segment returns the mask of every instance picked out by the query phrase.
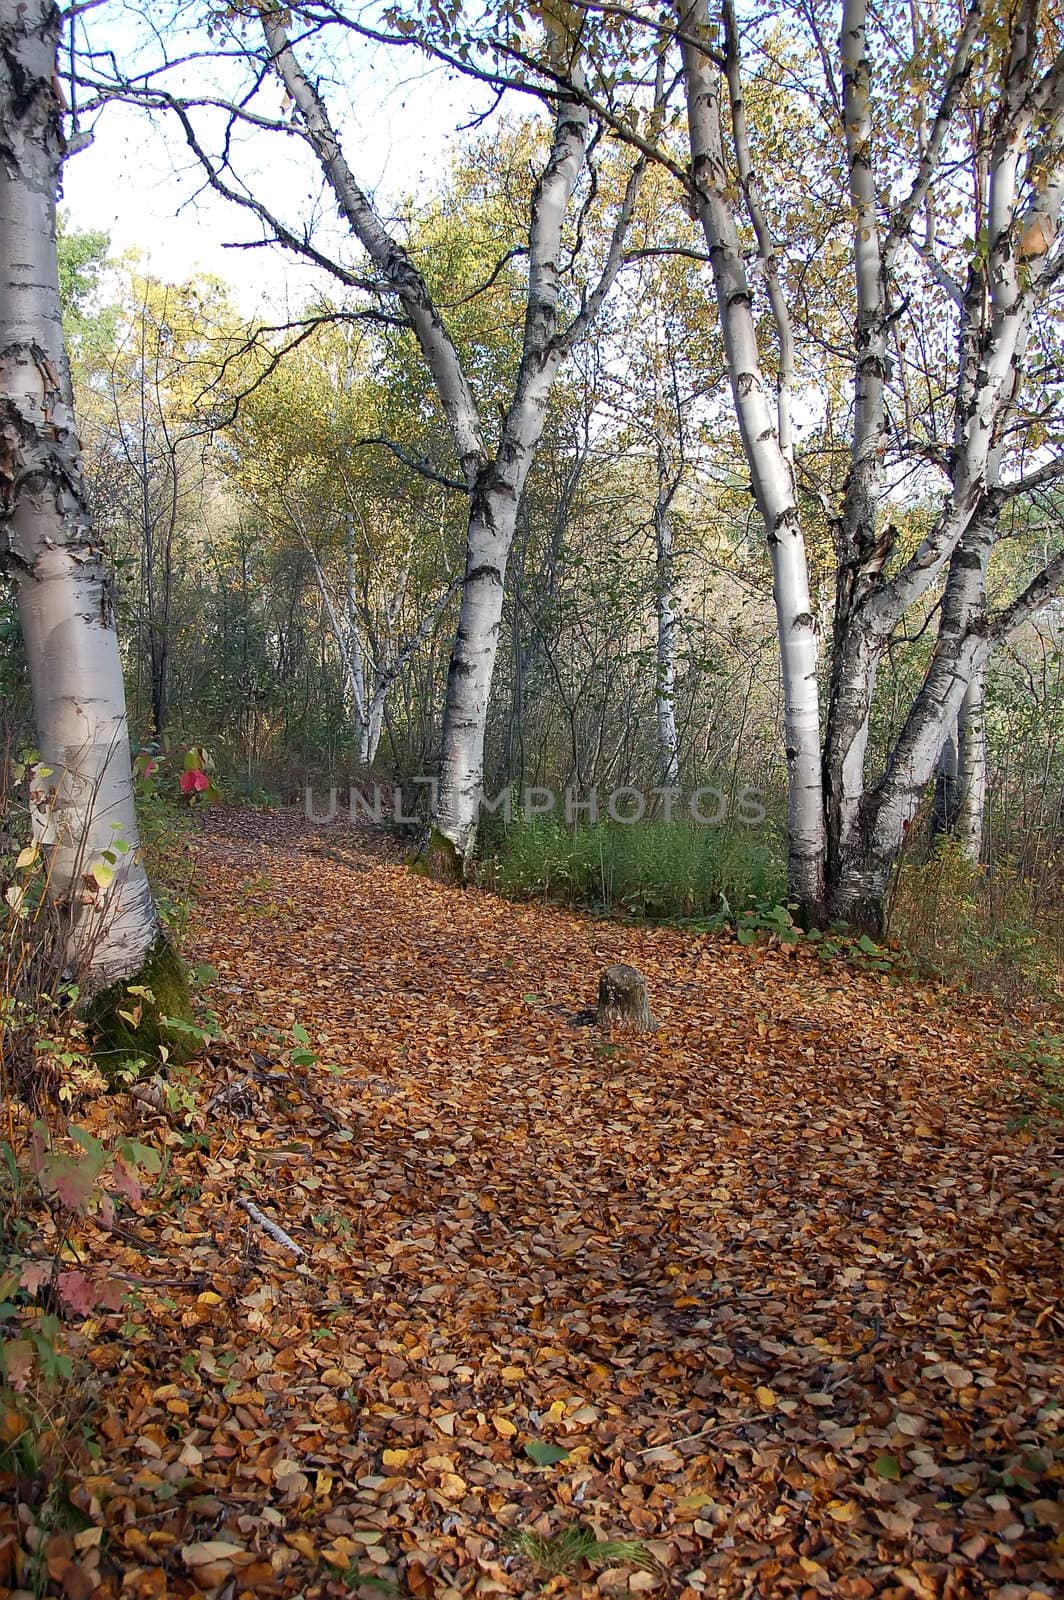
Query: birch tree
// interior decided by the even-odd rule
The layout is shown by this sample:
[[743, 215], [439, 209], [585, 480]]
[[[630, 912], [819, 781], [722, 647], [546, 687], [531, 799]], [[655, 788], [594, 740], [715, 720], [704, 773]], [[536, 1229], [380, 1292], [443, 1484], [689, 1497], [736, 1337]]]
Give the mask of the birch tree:
[[[785, 710], [785, 745], [788, 768], [788, 879], [790, 892], [812, 919], [821, 915], [825, 889], [826, 836], [822, 796], [817, 634], [794, 476], [790, 408], [790, 323], [777, 283], [774, 244], [769, 235], [752, 175], [736, 51], [730, 47], [726, 63], [708, 52], [709, 20], [706, 0], [679, 0], [677, 16], [687, 99], [693, 204], [706, 236], [736, 416], [771, 555]], [[740, 180], [755, 223], [759, 251], [770, 287], [780, 351], [779, 378], [774, 402], [762, 371], [752, 293], [731, 192], [731, 168], [725, 157], [723, 122], [726, 105], [730, 107]], [[729, 35], [734, 39], [734, 16], [729, 14]]]
[[[983, 673], [993, 644], [1021, 627], [1064, 579], [1064, 555], [1055, 555], [1020, 594], [989, 613], [985, 586], [1002, 506], [1064, 471], [1064, 456], [1044, 447], [1030, 464], [1031, 369], [1037, 316], [1052, 317], [1059, 274], [1056, 240], [1064, 177], [1064, 61], [1047, 7], [1023, 0], [1002, 24], [975, 0], [948, 42], [914, 39], [915, 75], [895, 56], [886, 93], [914, 96], [915, 144], [909, 149], [894, 122], [889, 182], [879, 173], [887, 141], [885, 99], [877, 97], [866, 0], [846, 0], [837, 56], [823, 29], [824, 12], [810, 7], [809, 35], [825, 72], [825, 102], [835, 106], [846, 172], [855, 324], [850, 371], [852, 406], [848, 468], [839, 505], [819, 491], [835, 536], [838, 567], [829, 695], [820, 766], [815, 645], [790, 443], [795, 339], [780, 266], [784, 253], [771, 228], [746, 121], [739, 27], [731, 0], [725, 0], [718, 28], [702, 0], [676, 11], [688, 96], [693, 196], [709, 246], [740, 432], [773, 554], [791, 773], [791, 890], [809, 916], [826, 913], [878, 930], [889, 877], [970, 684]], [[869, 725], [878, 667], [888, 642], [941, 585], [937, 638], [926, 675], [877, 779], [866, 772]], [[947, 481], [937, 512], [916, 547], [895, 553], [890, 513], [890, 462], [924, 459]], [[957, 361], [943, 352], [923, 419], [913, 403], [911, 366], [897, 328], [929, 309], [953, 323]], [[753, 244], [775, 335], [777, 373], [774, 415], [760, 356], [751, 282], [743, 258], [740, 223]], [[944, 405], [953, 411], [947, 448], [935, 438]], [[1043, 347], [1039, 385], [1051, 389], [1055, 378]], [[969, 238], [966, 276], [957, 274]], [[922, 72], [933, 84], [911, 88]], [[971, 180], [965, 196], [957, 169]]]
[[[56, 192], [65, 148], [55, 66], [61, 18], [51, 0], [28, 0], [0, 16], [0, 231], [6, 246], [0, 277], [0, 523], [3, 571], [14, 582], [31, 683], [40, 759], [34, 793], [39, 845], [47, 857], [47, 890], [65, 925], [68, 966], [86, 994], [119, 998], [115, 986], [136, 976], [159, 992], [145, 997], [143, 1038], [159, 1039], [159, 1010], [179, 1015], [188, 1002], [179, 965], [161, 933], [138, 843], [124, 690], [115, 621], [113, 579], [93, 530], [77, 437], [68, 359], [61, 325], [56, 239]], [[136, 1051], [136, 1025], [124, 1028], [114, 1057]], [[114, 1008], [101, 998], [96, 1011], [96, 1027], [104, 1027]]]
[[[448, 673], [438, 788], [429, 852], [442, 868], [462, 873], [474, 849], [482, 786], [486, 717], [502, 616], [504, 580], [521, 497], [544, 424], [551, 388], [571, 348], [589, 332], [623, 262], [624, 240], [635, 209], [646, 157], [635, 159], [617, 209], [608, 247], [592, 280], [579, 286], [572, 274], [581, 243], [576, 200], [594, 130], [583, 89], [583, 25], [579, 15], [551, 20], [544, 33], [556, 76], [549, 148], [531, 189], [526, 237], [509, 252], [528, 258], [523, 331], [513, 384], [493, 443], [464, 359], [429, 284], [394, 228], [388, 225], [348, 159], [321, 87], [303, 57], [325, 22], [353, 31], [358, 19], [336, 7], [323, 19], [309, 6], [302, 40], [302, 9], [264, 3], [231, 8], [233, 38], [240, 37], [255, 79], [252, 99], [267, 75], [281, 82], [292, 115], [285, 123], [260, 113], [247, 98], [227, 102], [232, 125], [297, 134], [318, 162], [343, 221], [364, 252], [369, 270], [354, 271], [313, 244], [306, 231], [275, 216], [265, 197], [251, 193], [227, 169], [232, 147], [212, 158], [195, 126], [195, 103], [165, 89], [165, 68], [151, 75], [148, 88], [127, 81], [104, 89], [174, 111], [213, 188], [255, 213], [272, 238], [339, 277], [345, 283], [395, 307], [384, 315], [412, 332], [435, 387], [458, 465], [452, 483], [468, 496], [468, 524], [459, 620]], [[261, 33], [262, 49], [251, 48], [250, 29]]]

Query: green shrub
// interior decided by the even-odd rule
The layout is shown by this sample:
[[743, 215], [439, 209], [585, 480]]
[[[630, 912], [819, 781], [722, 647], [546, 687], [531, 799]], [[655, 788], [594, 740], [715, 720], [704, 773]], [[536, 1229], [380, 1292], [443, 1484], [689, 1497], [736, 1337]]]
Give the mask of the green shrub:
[[485, 878], [502, 893], [517, 898], [539, 897], [568, 904], [656, 919], [711, 917], [724, 911], [729, 917], [748, 909], [776, 906], [786, 899], [786, 867], [779, 844], [773, 833], [734, 826], [700, 826], [688, 820], [653, 819], [630, 825], [607, 821], [570, 828], [555, 819], [514, 819], [496, 856], [487, 866]]

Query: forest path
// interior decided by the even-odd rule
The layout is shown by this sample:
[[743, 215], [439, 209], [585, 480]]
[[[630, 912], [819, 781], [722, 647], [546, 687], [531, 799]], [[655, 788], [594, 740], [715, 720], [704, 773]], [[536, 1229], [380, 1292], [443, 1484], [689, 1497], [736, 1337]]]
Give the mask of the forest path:
[[[167, 1191], [141, 1209], [165, 1289], [144, 1288], [143, 1332], [129, 1359], [104, 1341], [93, 1359], [113, 1382], [114, 1460], [134, 1520], [107, 1516], [128, 1594], [196, 1594], [233, 1576], [229, 1594], [370, 1594], [357, 1573], [424, 1597], [539, 1593], [533, 1570], [498, 1547], [504, 1528], [587, 1526], [611, 1537], [644, 1540], [652, 1572], [621, 1563], [596, 1580], [586, 1566], [554, 1583], [556, 1593], [651, 1592], [676, 1595], [1023, 1596], [1052, 1593], [1063, 1575], [1062, 1448], [1053, 1453], [1052, 1396], [1059, 1382], [1059, 1173], [1041, 1136], [1009, 1131], [1016, 1109], [990, 1059], [994, 1013], [798, 953], [743, 948], [728, 939], [615, 924], [414, 879], [393, 845], [285, 815], [245, 812], [214, 815], [197, 841], [200, 887], [190, 952], [219, 970], [211, 998], [231, 1036], [225, 1072], [259, 1071], [247, 1105], [199, 1119], [210, 1149], [173, 1149]], [[611, 1043], [582, 1020], [604, 965], [623, 958], [646, 974], [658, 1031]], [[321, 1064], [272, 1086], [262, 1065], [264, 1026], [305, 1029]], [[306, 1251], [302, 1262], [247, 1223], [234, 1198], [251, 1199]], [[240, 1548], [196, 1566], [198, 1544], [213, 1539]], [[549, 1466], [529, 1458], [545, 1442], [569, 1453]]]

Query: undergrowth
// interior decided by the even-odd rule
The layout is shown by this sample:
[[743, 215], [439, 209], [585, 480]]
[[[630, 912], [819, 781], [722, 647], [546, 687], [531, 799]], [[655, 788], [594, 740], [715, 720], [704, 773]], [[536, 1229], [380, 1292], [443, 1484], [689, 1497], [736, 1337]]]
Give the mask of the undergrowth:
[[634, 826], [605, 822], [571, 828], [554, 819], [515, 819], [480, 870], [481, 882], [512, 898], [544, 900], [610, 915], [669, 922], [700, 932], [733, 931], [740, 942], [792, 945], [807, 938], [825, 959], [843, 957], [860, 968], [907, 978], [933, 978], [953, 986], [977, 990], [1009, 1005], [1032, 998], [1055, 1003], [1061, 1001], [1061, 963], [1064, 956], [1064, 905], [1020, 877], [1010, 862], [1001, 863], [992, 871], [970, 865], [952, 841], [941, 841], [927, 859], [903, 861], [888, 901], [886, 930], [879, 943], [836, 927], [803, 935], [787, 903], [784, 847], [776, 830], [699, 826], [686, 820], [650, 820]]
[[[122, 1205], [137, 1205], [148, 1176], [160, 1173], [160, 1153], [121, 1133], [112, 1117], [100, 1116], [101, 1138], [70, 1116], [102, 1096], [106, 1085], [91, 1056], [85, 1013], [85, 976], [93, 951], [81, 947], [72, 966], [68, 915], [49, 892], [50, 853], [36, 842], [31, 790], [50, 775], [16, 730], [0, 730], [0, 1482], [19, 1522], [15, 1544], [0, 1530], [0, 1581], [40, 1595], [54, 1578], [70, 1593], [89, 1592], [86, 1571], [67, 1567], [56, 1543], [77, 1513], [65, 1500], [64, 1477], [91, 1449], [95, 1400], [90, 1373], [78, 1357], [77, 1324], [101, 1310], [116, 1311], [128, 1297], [128, 1284], [96, 1269], [92, 1257], [96, 1231], [109, 1229]], [[157, 762], [144, 762], [138, 777], [139, 838], [153, 875], [156, 904], [169, 937], [180, 937], [187, 920], [192, 884], [187, 817], [156, 781]], [[119, 856], [136, 846], [118, 833], [98, 864], [101, 888]]]
[[604, 911], [664, 920], [716, 913], [725, 901], [734, 912], [780, 904], [786, 899], [786, 867], [780, 844], [774, 833], [753, 831], [737, 826], [699, 826], [691, 821], [652, 819], [632, 826], [605, 821], [571, 828], [553, 818], [527, 820], [515, 817], [496, 856], [487, 863], [482, 878], [502, 894], [517, 898], [537, 898]]
[[903, 861], [894, 883], [889, 912], [888, 933], [907, 952], [918, 972], [991, 995], [1008, 1005], [1032, 998], [1056, 1003], [1062, 998], [1061, 980], [1064, 951], [1064, 905], [1056, 903], [1005, 859], [990, 869], [967, 862], [954, 840], [941, 840], [926, 861]]
[[1006, 1052], [1004, 1059], [1005, 1070], [1011, 1075], [1019, 1111], [1018, 1122], [1022, 1125], [1033, 1121], [1064, 1122], [1064, 1036], [1044, 1028]]

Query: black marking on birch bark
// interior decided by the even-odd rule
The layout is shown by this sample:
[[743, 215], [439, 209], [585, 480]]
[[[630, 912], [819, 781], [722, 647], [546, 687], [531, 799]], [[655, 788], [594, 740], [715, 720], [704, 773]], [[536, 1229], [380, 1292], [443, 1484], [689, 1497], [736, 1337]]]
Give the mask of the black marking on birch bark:
[[889, 358], [874, 353], [870, 353], [861, 357], [857, 363], [857, 371], [860, 376], [870, 376], [888, 382], [893, 372], [893, 365]]
[[953, 561], [958, 568], [968, 571], [976, 571], [982, 568], [982, 559], [978, 551], [965, 549], [960, 543], [953, 553]]
[[467, 572], [465, 580], [467, 584], [487, 580], [501, 586], [503, 580], [500, 569], [492, 564], [484, 563]]
[[107, 629], [113, 629], [115, 621], [115, 586], [113, 577], [110, 573], [105, 571], [102, 576], [100, 584], [100, 614], [99, 619], [101, 626]]

